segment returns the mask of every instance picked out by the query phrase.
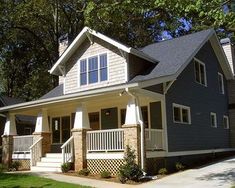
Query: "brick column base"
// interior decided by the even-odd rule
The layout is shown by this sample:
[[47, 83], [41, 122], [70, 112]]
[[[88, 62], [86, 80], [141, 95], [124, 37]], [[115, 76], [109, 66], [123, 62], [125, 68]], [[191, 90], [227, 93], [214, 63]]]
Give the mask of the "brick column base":
[[72, 131], [72, 134], [74, 138], [74, 149], [75, 161], [74, 165], [75, 167], [75, 171], [78, 171], [82, 169], [87, 168], [87, 161], [86, 157], [87, 153], [86, 148], [86, 134], [88, 130], [86, 129], [74, 129], [70, 131]]
[[123, 125], [122, 127], [124, 130], [124, 147], [126, 147], [128, 145], [130, 148], [135, 150], [136, 160], [136, 162], [139, 166], [141, 163], [140, 161], [141, 157], [141, 151], [140, 138], [141, 134], [140, 129], [140, 125]]
[[42, 155], [44, 156], [45, 154], [50, 152], [51, 150], [51, 133], [49, 132], [43, 132], [39, 133], [33, 133], [33, 143], [34, 143], [41, 137], [43, 137], [42, 142]]
[[12, 161], [13, 145], [13, 136], [11, 135], [3, 135], [2, 138], [2, 147], [3, 145], [2, 152], [2, 164], [6, 165], [7, 167], [8, 168]]

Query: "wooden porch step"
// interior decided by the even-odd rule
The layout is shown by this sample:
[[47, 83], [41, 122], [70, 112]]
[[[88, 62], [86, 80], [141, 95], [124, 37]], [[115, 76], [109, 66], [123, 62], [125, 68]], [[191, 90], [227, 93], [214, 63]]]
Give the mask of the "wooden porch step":
[[35, 166], [42, 167], [56, 167], [60, 168], [61, 166], [61, 162], [37, 162], [37, 165]]

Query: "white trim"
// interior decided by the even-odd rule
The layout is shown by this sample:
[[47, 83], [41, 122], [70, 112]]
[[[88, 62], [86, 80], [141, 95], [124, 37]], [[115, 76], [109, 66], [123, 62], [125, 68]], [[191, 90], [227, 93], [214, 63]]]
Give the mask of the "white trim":
[[114, 152], [116, 153], [112, 152], [109, 153], [105, 152], [101, 152], [99, 153], [87, 153], [87, 159], [123, 159], [124, 157], [124, 152]]
[[150, 158], [167, 157], [172, 157], [181, 156], [194, 155], [205, 154], [221, 152], [235, 151], [235, 148], [224, 148], [220, 149], [216, 149], [200, 150], [183, 151], [172, 152], [160, 151], [147, 151], [146, 154], [146, 158]]
[[166, 153], [166, 157], [180, 156], [189, 155], [205, 154], [210, 153], [222, 152], [231, 151], [235, 151], [235, 148], [224, 148], [220, 149], [216, 149], [200, 150], [185, 151], [171, 152]]
[[104, 35], [98, 32], [87, 27], [84, 27], [82, 30], [73, 41], [71, 44], [60, 57], [56, 63], [54, 65], [49, 72], [51, 73], [49, 74], [56, 74], [56, 75], [60, 74], [60, 72], [56, 72], [57, 69], [60, 64], [64, 64], [71, 56], [77, 49], [80, 46], [87, 36], [87, 32], [88, 33], [99, 38], [116, 47], [119, 49], [123, 50], [125, 52], [133, 54], [148, 61], [149, 61], [154, 63], [158, 61], [141, 52], [133, 48], [129, 47], [126, 46]]
[[163, 147], [168, 153], [168, 138], [167, 123], [167, 117], [166, 113], [167, 115], [166, 108], [166, 103], [165, 94], [164, 97], [160, 102], [161, 102], [161, 106], [162, 114], [161, 113], [162, 117], [162, 122], [163, 134], [165, 139], [163, 139]]
[[30, 153], [23, 153], [19, 154], [15, 153], [13, 154], [12, 155], [12, 159], [30, 159]]
[[[207, 87], [207, 78], [206, 67], [205, 63], [194, 57], [194, 68], [195, 82], [204, 86]], [[198, 82], [196, 79], [196, 73], [195, 66], [195, 62], [199, 63], [198, 64], [203, 66], [204, 76], [204, 78], [205, 84], [202, 83], [202, 77], [200, 67], [199, 65], [199, 77], [200, 81]]]
[[[185, 106], [180, 104], [173, 103], [172, 106], [173, 118], [173, 122], [176, 124], [185, 124], [190, 125], [191, 123], [191, 110], [189, 106]], [[174, 108], [179, 108], [180, 110], [180, 121], [175, 121], [174, 112]], [[182, 109], [187, 110], [188, 114], [188, 122], [183, 122], [183, 115], [182, 110], [184, 110]]]
[[[226, 115], [224, 115], [223, 118], [223, 125], [224, 129], [229, 129], [230, 127], [229, 121], [229, 117]], [[224, 124], [224, 119], [226, 119], [227, 124], [226, 128]]]
[[[217, 116], [215, 112], [210, 112], [210, 126], [213, 128], [217, 128]], [[211, 119], [212, 117], [215, 118], [215, 126], [212, 125]]]
[[[219, 93], [221, 94], [225, 94], [225, 93], [224, 90], [225, 92], [224, 87], [224, 83], [223, 74], [219, 72], [218, 71], [218, 75], [219, 89]], [[221, 82], [222, 86], [222, 92], [220, 92], [220, 78], [221, 80], [222, 84]]]

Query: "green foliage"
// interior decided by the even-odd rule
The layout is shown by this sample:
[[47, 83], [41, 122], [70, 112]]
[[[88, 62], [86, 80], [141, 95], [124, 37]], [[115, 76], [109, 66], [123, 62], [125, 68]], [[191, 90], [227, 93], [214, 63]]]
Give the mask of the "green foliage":
[[[192, 1], [184, 0], [171, 0], [173, 1], [159, 0], [152, 1], [146, 0], [126, 0], [118, 1], [114, 0], [106, 1], [81, 1], [65, 0], [61, 1], [41, 0], [27, 0], [25, 1], [1, 1], [0, 6], [0, 81], [0, 92], [9, 96], [22, 98], [28, 101], [38, 98], [57, 85], [57, 78], [51, 75], [47, 72], [58, 59], [58, 38], [63, 34], [68, 33], [71, 38], [74, 38], [81, 30], [86, 25], [115, 39], [128, 45], [139, 48], [162, 38], [162, 32], [164, 31], [175, 37], [201, 30], [209, 28], [215, 28], [221, 38], [230, 35], [234, 38], [235, 24], [235, 11], [230, 11], [225, 14], [222, 4], [227, 1], [217, 0], [196, 0]], [[234, 3], [228, 6], [234, 9]]]
[[63, 163], [61, 166], [61, 170], [63, 174], [64, 173], [68, 172], [71, 168], [71, 165], [68, 161], [67, 163]]
[[166, 175], [168, 172], [166, 168], [161, 168], [160, 170], [159, 168], [158, 174], [162, 175]]
[[21, 166], [21, 162], [19, 161], [13, 161], [10, 166], [10, 170], [14, 170], [13, 171], [15, 170], [18, 171], [20, 166]]
[[81, 170], [78, 172], [78, 175], [88, 176], [90, 173], [91, 172], [87, 169], [85, 168]]
[[108, 171], [102, 171], [100, 174], [101, 178], [107, 178], [105, 179], [111, 178], [111, 173]]
[[135, 160], [136, 162], [135, 150], [132, 150], [127, 144], [126, 148], [124, 160], [125, 164], [124, 165], [120, 167], [119, 174], [119, 179], [121, 183], [126, 183], [126, 181], [130, 180], [135, 181], [139, 181], [139, 179], [143, 174], [143, 173], [141, 169], [136, 163]]
[[175, 166], [176, 170], [178, 171], [182, 171], [186, 168], [185, 167], [182, 163], [178, 162], [175, 164]]

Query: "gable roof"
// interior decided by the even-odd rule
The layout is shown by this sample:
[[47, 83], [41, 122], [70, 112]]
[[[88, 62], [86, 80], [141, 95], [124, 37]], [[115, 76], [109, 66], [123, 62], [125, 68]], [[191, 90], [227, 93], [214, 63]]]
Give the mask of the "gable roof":
[[215, 33], [214, 29], [208, 29], [210, 30], [205, 30], [191, 34], [176, 38], [156, 43], [149, 45], [140, 50], [152, 57], [159, 60], [159, 62], [149, 74], [145, 75], [139, 75], [132, 79], [131, 82], [136, 82], [163, 77], [173, 75], [176, 79], [178, 76], [198, 52], [207, 41], [211, 41], [215, 45], [212, 45], [221, 65], [227, 79], [232, 79], [233, 77], [229, 64], [227, 60]]
[[49, 72], [51, 73], [49, 74], [62, 75], [60, 71], [60, 70], [59, 66], [63, 65], [72, 55], [82, 43], [85, 39], [91, 35], [99, 38], [105, 41], [123, 51], [137, 56], [148, 61], [153, 62], [153, 63], [158, 62], [155, 58], [153, 58], [147, 55], [143, 52], [136, 49], [123, 44], [112, 39], [102, 34], [87, 27], [84, 27], [83, 29], [73, 41], [71, 44], [60, 57], [54, 65]]
[[60, 96], [64, 95], [64, 84], [61, 84], [59, 85], [44, 95], [39, 99], [46, 99]]
[[2, 102], [3, 106], [7, 106], [16, 104], [21, 103], [25, 102], [21, 99], [8, 97], [6, 96], [1, 95], [3, 96], [0, 95], [0, 101]]

